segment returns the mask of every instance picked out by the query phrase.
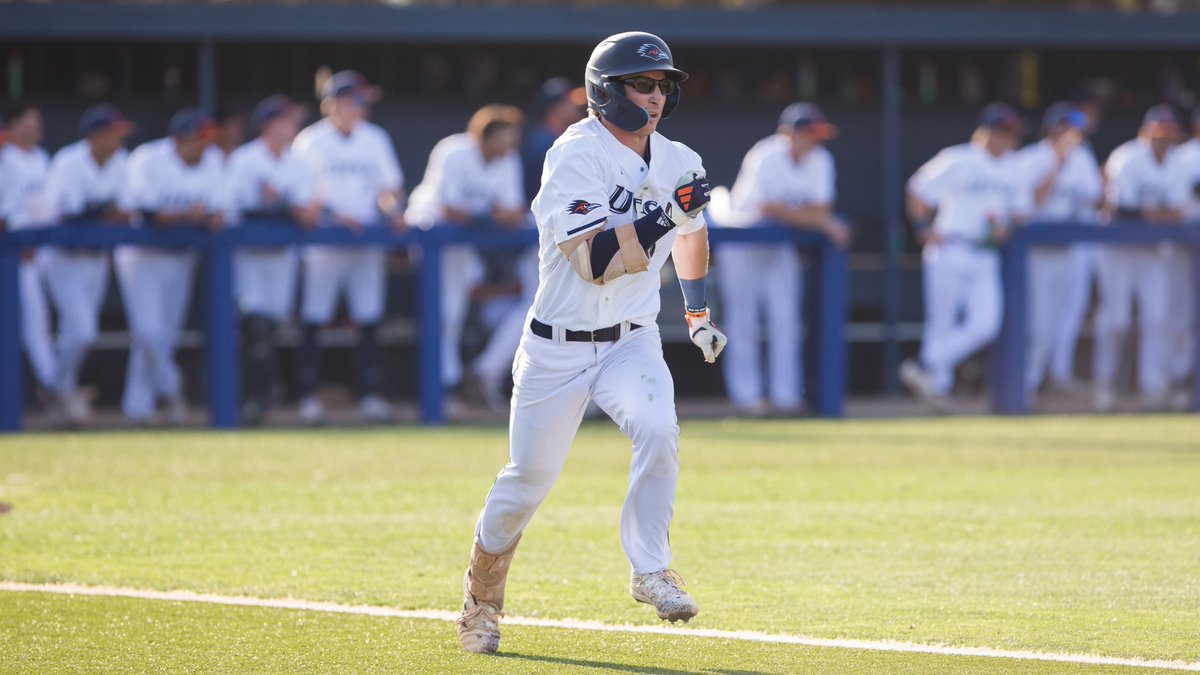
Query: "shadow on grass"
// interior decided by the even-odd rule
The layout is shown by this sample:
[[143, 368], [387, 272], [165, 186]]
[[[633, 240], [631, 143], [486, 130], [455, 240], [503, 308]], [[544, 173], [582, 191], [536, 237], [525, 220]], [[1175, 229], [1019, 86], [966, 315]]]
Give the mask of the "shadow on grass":
[[616, 672], [664, 675], [693, 675], [697, 673], [711, 673], [715, 675], [769, 675], [760, 671], [716, 669], [706, 669], [698, 671], [691, 670], [685, 671], [659, 667], [650, 667], [599, 661], [546, 656], [530, 655], [511, 652], [496, 653], [493, 658], [503, 658], [507, 659], [599, 669]]

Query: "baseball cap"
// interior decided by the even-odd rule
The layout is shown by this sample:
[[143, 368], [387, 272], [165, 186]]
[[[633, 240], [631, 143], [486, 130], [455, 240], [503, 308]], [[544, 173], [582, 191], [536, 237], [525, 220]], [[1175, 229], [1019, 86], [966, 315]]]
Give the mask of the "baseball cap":
[[823, 140], [832, 139], [838, 137], [838, 127], [828, 122], [819, 107], [812, 103], [798, 102], [786, 107], [780, 116], [778, 124], [779, 128], [802, 129]]
[[568, 98], [575, 106], [583, 106], [586, 102], [586, 94], [583, 88], [577, 86], [567, 77], [555, 77], [545, 81], [539, 89], [535, 98], [535, 109], [538, 114], [542, 114], [563, 100]]
[[1182, 125], [1174, 108], [1169, 104], [1159, 104], [1150, 108], [1143, 117], [1142, 131], [1150, 137], [1155, 138], [1169, 138], [1177, 136]]
[[329, 98], [345, 96], [354, 96], [361, 99], [366, 103], [375, 103], [381, 98], [381, 92], [379, 87], [370, 85], [364, 77], [356, 71], [346, 70], [332, 74], [322, 85], [322, 98]]
[[1018, 134], [1022, 133], [1024, 129], [1024, 121], [1012, 106], [1002, 102], [993, 102], [984, 107], [978, 119], [978, 126], [990, 129], [996, 129]]
[[261, 131], [271, 120], [298, 110], [302, 107], [283, 94], [275, 94], [264, 99], [256, 105], [251, 116], [251, 124], [254, 129]]
[[112, 130], [123, 136], [129, 135], [134, 129], [134, 124], [124, 118], [117, 108], [110, 104], [97, 104], [85, 110], [81, 117], [79, 128], [79, 135], [85, 137], [98, 132]]
[[184, 108], [173, 115], [168, 125], [168, 134], [174, 137], [199, 135], [210, 139], [215, 137], [216, 129], [211, 117], [203, 110], [199, 108]]
[[1087, 129], [1087, 117], [1080, 108], [1069, 102], [1062, 101], [1054, 103], [1045, 111], [1042, 122], [1043, 129], [1050, 129], [1065, 126], [1080, 130]]

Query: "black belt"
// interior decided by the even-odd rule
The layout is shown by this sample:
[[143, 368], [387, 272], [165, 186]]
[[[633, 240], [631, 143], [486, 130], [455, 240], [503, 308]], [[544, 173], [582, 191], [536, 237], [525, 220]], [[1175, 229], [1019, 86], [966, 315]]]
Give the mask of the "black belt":
[[[622, 325], [618, 324], [592, 331], [580, 331], [564, 330], [565, 341], [572, 342], [615, 342], [621, 337]], [[539, 337], [550, 340], [554, 340], [554, 328], [534, 318], [530, 325], [533, 334]], [[631, 323], [629, 329], [630, 331], [638, 329], [640, 325]]]

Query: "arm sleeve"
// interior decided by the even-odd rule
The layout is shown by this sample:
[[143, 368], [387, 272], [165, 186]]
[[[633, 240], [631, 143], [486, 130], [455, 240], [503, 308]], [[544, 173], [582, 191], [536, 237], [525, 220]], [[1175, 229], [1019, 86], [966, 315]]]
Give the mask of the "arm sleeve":
[[83, 211], [85, 207], [85, 197], [79, 187], [80, 183], [70, 177], [70, 166], [64, 153], [60, 152], [53, 159], [49, 169], [47, 181], [47, 195], [52, 213], [52, 218], [56, 221], [64, 217], [73, 216]]
[[836, 170], [831, 152], [823, 150], [819, 156], [813, 188], [813, 203], [818, 205], [827, 204], [833, 206], [836, 196]]
[[942, 151], [918, 170], [908, 182], [908, 190], [928, 205], [936, 207], [946, 194], [952, 191], [954, 179], [957, 173], [954, 168], [957, 163], [955, 156], [947, 151]]
[[1113, 206], [1119, 209], [1128, 209], [1135, 210], [1139, 208], [1136, 174], [1136, 164], [1118, 157], [1110, 159], [1107, 169], [1109, 178], [1106, 188], [1106, 199]]
[[132, 194], [128, 155], [124, 155], [119, 158], [120, 164], [116, 167], [117, 177], [117, 185], [114, 199], [118, 208], [123, 211], [131, 213], [137, 210], [137, 206]]
[[390, 137], [386, 132], [380, 128], [377, 135], [378, 139], [377, 146], [379, 155], [380, 171], [380, 181], [379, 190], [384, 191], [394, 191], [402, 189], [404, 185], [404, 177]]
[[581, 234], [603, 228], [608, 220], [610, 213], [604, 170], [597, 158], [597, 151], [583, 141], [555, 145], [548, 154], [546, 162], [546, 180], [535, 205], [535, 216], [539, 227], [551, 233], [556, 243], [561, 244]]
[[130, 198], [135, 209], [146, 211], [152, 211], [157, 210], [160, 201], [157, 187], [154, 183], [152, 172], [147, 170], [147, 159], [136, 151], [130, 157], [128, 164]]
[[470, 210], [469, 188], [468, 181], [472, 173], [466, 165], [467, 154], [461, 151], [447, 153], [441, 158], [436, 176], [436, 192], [439, 205], [443, 208], [452, 208], [462, 210]]

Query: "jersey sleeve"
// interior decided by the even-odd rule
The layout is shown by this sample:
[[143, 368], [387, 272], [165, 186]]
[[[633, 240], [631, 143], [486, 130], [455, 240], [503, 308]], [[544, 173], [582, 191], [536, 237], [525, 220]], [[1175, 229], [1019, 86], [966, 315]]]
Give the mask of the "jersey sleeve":
[[764, 170], [765, 154], [761, 142], [749, 150], [744, 158], [731, 191], [731, 205], [735, 212], [739, 213], [750, 219], [756, 219], [760, 217], [759, 210], [764, 203], [770, 200], [768, 196], [768, 186], [764, 184], [764, 177], [769, 178], [770, 172]]
[[[703, 229], [707, 224], [703, 211], [685, 223], [678, 227], [679, 234], [689, 234]], [[706, 176], [707, 172], [703, 165], [702, 158], [694, 151], [681, 144], [676, 144], [683, 149], [688, 156], [688, 166], [695, 167], [689, 170], [697, 171], [702, 175]]]
[[77, 176], [72, 176], [72, 169], [68, 146], [54, 156], [50, 165], [47, 183], [47, 194], [54, 221], [66, 217], [74, 216], [83, 212], [86, 207], [86, 196], [82, 189], [82, 183]]
[[814, 204], [821, 205], [833, 205], [836, 197], [836, 171], [832, 154], [823, 148], [817, 158], [816, 169], [814, 179], [812, 199]]
[[1140, 207], [1139, 200], [1137, 162], [1130, 161], [1130, 157], [1118, 155], [1115, 151], [1105, 168], [1108, 178], [1105, 195], [1106, 199], [1112, 206], [1122, 209], [1136, 210]]
[[534, 214], [539, 227], [551, 233], [555, 242], [560, 244], [584, 233], [604, 228], [610, 215], [604, 170], [599, 161], [598, 151], [585, 141], [579, 140], [554, 146], [547, 155], [545, 181], [534, 205]]
[[139, 148], [132, 153], [127, 164], [129, 184], [129, 197], [134, 208], [138, 210], [152, 211], [157, 210], [160, 200], [159, 188], [154, 179], [154, 172], [150, 170], [153, 163], [150, 157], [147, 157], [145, 148]]
[[495, 187], [495, 203], [503, 208], [512, 209], [520, 209], [528, 206], [524, 195], [522, 163], [518, 154], [514, 152], [503, 158], [499, 178]]
[[947, 150], [943, 150], [918, 170], [910, 179], [908, 183], [908, 190], [923, 202], [932, 207], [937, 207], [947, 194], [952, 193], [958, 173], [955, 169], [959, 162], [957, 154]]
[[438, 163], [435, 179], [437, 201], [441, 208], [450, 208], [469, 211], [471, 207], [469, 195], [470, 187], [468, 183], [474, 174], [468, 165], [468, 148], [464, 147], [443, 155]]
[[378, 157], [380, 173], [380, 182], [378, 188], [382, 191], [395, 191], [403, 188], [404, 182], [402, 170], [397, 158], [392, 141], [388, 133], [381, 128], [376, 128], [376, 135], [377, 139], [376, 146]]

